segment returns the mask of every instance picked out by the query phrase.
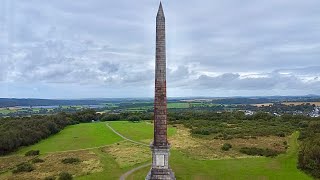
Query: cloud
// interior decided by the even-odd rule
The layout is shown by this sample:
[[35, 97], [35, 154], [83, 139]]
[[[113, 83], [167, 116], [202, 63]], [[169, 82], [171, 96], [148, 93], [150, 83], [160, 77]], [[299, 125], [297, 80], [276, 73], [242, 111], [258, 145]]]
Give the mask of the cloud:
[[[138, 93], [154, 86], [155, 17], [159, 2], [144, 0], [138, 2], [126, 0], [114, 1], [93, 0], [74, 3], [63, 0], [50, 1], [46, 0], [5, 0], [0, 2], [0, 38], [6, 41], [0, 41], [0, 83], [5, 87], [11, 86], [10, 91], [0, 91], [0, 96], [27, 97], [33, 95], [32, 90], [23, 92], [25, 88], [38, 89], [38, 96], [58, 97], [69, 88], [76, 89], [87, 88], [89, 91], [79, 90], [77, 97], [105, 96], [104, 91], [112, 92], [118, 96]], [[316, 92], [319, 87], [320, 29], [320, 13], [317, 8], [320, 4], [319, 0], [310, 0], [306, 2], [285, 0], [240, 1], [230, 0], [223, 1], [213, 0], [192, 1], [188, 0], [183, 3], [176, 1], [163, 2], [167, 23], [167, 74], [169, 91], [180, 96], [187, 95], [209, 94], [222, 95], [260, 94], [268, 89], [270, 93], [280, 93], [284, 95], [307, 94]], [[57, 87], [56, 93], [48, 91], [49, 87]], [[118, 88], [118, 92], [111, 91]], [[27, 84], [33, 84], [32, 88]]]
[[244, 77], [239, 74], [231, 73], [227, 73], [220, 75], [212, 77], [213, 76], [202, 75], [197, 79], [195, 79], [190, 87], [193, 88], [197, 87], [210, 89], [231, 90], [259, 90], [263, 91], [276, 89], [277, 90], [289, 90], [287, 89], [296, 90], [303, 90], [307, 89], [315, 91], [320, 88], [320, 82], [317, 77], [308, 81], [304, 81], [294, 75], [290, 74], [282, 74], [275, 72], [271, 72], [273, 73], [266, 74], [262, 77]]

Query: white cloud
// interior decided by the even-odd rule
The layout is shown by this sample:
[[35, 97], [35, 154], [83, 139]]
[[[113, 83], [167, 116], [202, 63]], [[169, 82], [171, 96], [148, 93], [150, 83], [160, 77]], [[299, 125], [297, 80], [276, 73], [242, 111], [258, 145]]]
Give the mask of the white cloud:
[[[189, 0], [184, 2], [172, 1], [164, 2], [164, 8], [167, 19], [168, 83], [169, 92], [180, 95], [223, 95], [260, 94], [267, 89], [272, 93], [287, 95], [300, 93], [304, 94], [315, 93], [319, 87], [319, 79], [320, 23], [319, 0], [306, 1], [270, 0], [255, 1], [251, 0], [240, 1], [232, 0], [221, 1], [217, 0], [209, 0], [193, 1]], [[29, 83], [33, 84], [39, 96], [57, 97], [68, 87], [86, 87], [89, 91], [80, 91], [76, 97], [109, 96], [113, 94], [104, 94], [104, 90], [119, 89], [117, 96], [139, 93], [146, 88], [152, 88], [154, 75], [155, 16], [159, 2], [144, 0], [138, 2], [126, 0], [114, 1], [94, 0], [74, 3], [63, 0], [52, 1], [46, 0], [4, 0], [6, 12], [1, 18], [6, 20], [5, 27], [0, 25], [0, 36], [9, 41], [0, 44], [0, 83], [5, 87], [11, 86], [10, 91], [0, 91], [2, 97], [33, 95], [33, 91], [18, 90]], [[52, 86], [60, 88], [56, 93], [41, 91], [41, 87], [50, 87]], [[8, 60], [2, 55], [10, 51]]]

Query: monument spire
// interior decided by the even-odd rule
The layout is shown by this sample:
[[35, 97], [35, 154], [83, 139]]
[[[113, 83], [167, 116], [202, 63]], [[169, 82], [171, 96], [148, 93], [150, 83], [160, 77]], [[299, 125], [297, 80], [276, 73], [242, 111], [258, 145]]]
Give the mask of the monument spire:
[[162, 16], [164, 17], [164, 13], [162, 5], [162, 2], [160, 1], [159, 9], [158, 10], [157, 17]]
[[148, 180], [175, 180], [174, 174], [169, 166], [169, 152], [170, 146], [167, 140], [167, 106], [166, 83], [166, 46], [165, 23], [165, 17], [161, 1], [160, 3], [156, 19], [156, 36], [155, 75], [155, 88], [154, 111], [154, 139], [151, 145], [152, 155], [152, 166], [150, 171], [146, 178]]

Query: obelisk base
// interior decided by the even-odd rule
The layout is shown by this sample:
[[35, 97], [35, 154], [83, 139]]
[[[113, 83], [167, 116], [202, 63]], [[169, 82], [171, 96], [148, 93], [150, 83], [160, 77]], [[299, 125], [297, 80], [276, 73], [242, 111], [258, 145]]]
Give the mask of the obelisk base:
[[152, 145], [150, 146], [152, 151], [152, 165], [151, 169], [145, 179], [146, 180], [174, 180], [176, 179], [174, 174], [172, 170], [170, 169], [168, 161], [169, 159], [169, 154], [170, 145], [158, 147], [160, 146], [155, 147], [152, 142]]

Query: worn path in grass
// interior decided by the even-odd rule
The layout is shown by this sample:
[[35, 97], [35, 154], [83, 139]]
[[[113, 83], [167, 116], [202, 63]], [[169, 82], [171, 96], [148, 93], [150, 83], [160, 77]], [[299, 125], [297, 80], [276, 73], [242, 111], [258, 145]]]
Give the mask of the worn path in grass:
[[135, 141], [124, 136], [115, 130], [107, 123], [106, 122], [106, 126], [109, 128], [116, 134], [125, 140], [129, 141], [136, 144], [147, 146], [150, 146], [148, 144], [136, 141]]
[[[298, 140], [299, 133], [297, 132], [292, 135], [289, 143], [290, 147], [287, 153], [274, 158], [255, 158], [233, 159], [211, 160], [197, 160], [191, 157], [188, 157], [182, 153], [176, 150], [172, 150], [169, 162], [175, 173], [177, 179], [191, 180], [192, 179], [197, 179], [234, 180], [260, 179], [273, 180], [309, 180], [313, 179], [296, 168], [297, 164]], [[143, 179], [149, 171], [149, 168], [143, 168], [129, 175], [128, 179]]]
[[[138, 123], [134, 123], [125, 121], [116, 121], [114, 122], [109, 122], [109, 126], [113, 128], [114, 130], [118, 132], [125, 137], [132, 140], [145, 143], [150, 143], [153, 138], [153, 124], [148, 122], [144, 121]], [[175, 134], [176, 132], [176, 128], [169, 127], [168, 130], [168, 136], [171, 136]]]
[[[130, 170], [130, 171], [125, 172], [127, 173], [122, 174], [120, 178], [118, 179], [123, 180], [124, 180], [130, 175], [136, 171], [146, 167], [150, 167], [151, 163], [146, 164], [142, 165]], [[116, 134], [123, 138], [124, 139], [136, 144], [147, 146], [149, 146], [148, 144], [142, 143], [128, 138], [124, 136], [115, 130], [107, 123], [106, 125]]]

